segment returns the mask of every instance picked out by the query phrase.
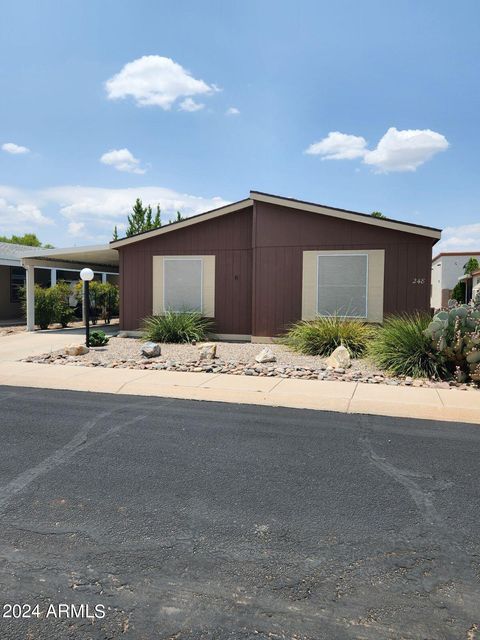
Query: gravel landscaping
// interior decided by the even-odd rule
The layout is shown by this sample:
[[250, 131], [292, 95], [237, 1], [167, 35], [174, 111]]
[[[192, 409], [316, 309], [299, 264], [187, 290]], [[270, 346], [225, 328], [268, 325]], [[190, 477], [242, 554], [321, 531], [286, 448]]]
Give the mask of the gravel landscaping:
[[205, 372], [238, 375], [310, 379], [355, 381], [372, 384], [384, 383], [394, 385], [467, 389], [471, 385], [412, 378], [408, 377], [391, 377], [379, 370], [366, 359], [352, 359], [350, 368], [326, 366], [325, 358], [298, 354], [279, 344], [268, 345], [275, 357], [276, 361], [260, 364], [254, 359], [266, 345], [247, 343], [238, 343], [216, 342], [216, 359], [199, 359], [202, 345], [186, 344], [161, 344], [161, 356], [148, 358], [142, 355], [141, 350], [145, 343], [138, 339], [112, 337], [107, 346], [94, 348], [84, 355], [66, 355], [63, 350], [37, 356], [26, 358], [27, 362], [45, 363], [54, 365], [177, 371], [184, 372]]

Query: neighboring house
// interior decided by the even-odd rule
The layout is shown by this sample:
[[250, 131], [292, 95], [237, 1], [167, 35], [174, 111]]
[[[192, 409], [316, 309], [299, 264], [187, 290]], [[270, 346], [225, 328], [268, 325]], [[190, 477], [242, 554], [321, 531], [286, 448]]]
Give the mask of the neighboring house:
[[[20, 302], [19, 289], [25, 285], [25, 270], [22, 266], [22, 258], [39, 251], [38, 248], [4, 242], [0, 242], [0, 321], [10, 321], [14, 322], [22, 319], [22, 310]], [[49, 285], [49, 274], [44, 272], [36, 274], [36, 282]]]
[[120, 325], [125, 330], [138, 330], [144, 317], [168, 310], [196, 309], [213, 319], [216, 334], [224, 337], [260, 340], [281, 334], [292, 322], [324, 315], [338, 314], [380, 323], [387, 314], [419, 310], [428, 311], [430, 306], [431, 250], [442, 234], [439, 229], [397, 221], [253, 191], [247, 199], [156, 229], [112, 242], [110, 246], [119, 252], [120, 284]]
[[[23, 315], [19, 293], [20, 288], [26, 286], [26, 263], [32, 263], [32, 284], [39, 284], [46, 287], [53, 285], [60, 280], [72, 283], [79, 281], [79, 270], [84, 266], [93, 266], [96, 280], [118, 282], [118, 261], [116, 253], [111, 251], [108, 247], [90, 247], [86, 250], [77, 247], [64, 249], [50, 249], [0, 242], [0, 322], [6, 323], [22, 321]], [[109, 263], [108, 269], [103, 265]], [[106, 254], [109, 260], [103, 259]]]
[[480, 295], [480, 269], [475, 271], [472, 274], [472, 298], [475, 298], [476, 295]]
[[448, 300], [451, 296], [452, 290], [464, 274], [464, 266], [470, 257], [477, 258], [480, 262], [480, 251], [476, 252], [446, 252], [438, 254], [432, 259], [432, 273], [431, 278], [432, 282], [431, 299], [431, 304], [432, 308], [436, 309], [447, 306]]
[[465, 302], [469, 303], [468, 302], [473, 299], [478, 295], [480, 295], [480, 269], [475, 271], [470, 274], [466, 274], [460, 277], [458, 280], [465, 283]]

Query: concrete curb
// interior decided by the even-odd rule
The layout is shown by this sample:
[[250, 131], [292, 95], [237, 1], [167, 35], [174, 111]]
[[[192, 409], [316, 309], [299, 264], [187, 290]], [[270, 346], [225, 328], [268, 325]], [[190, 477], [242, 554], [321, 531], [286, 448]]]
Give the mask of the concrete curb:
[[332, 411], [402, 417], [411, 417], [442, 421], [466, 422], [480, 425], [480, 391], [467, 390], [401, 387], [343, 382], [236, 376], [223, 374], [191, 373], [127, 369], [112, 369], [53, 365], [19, 362], [0, 362], [0, 385], [55, 389], [156, 397], [163, 397]]

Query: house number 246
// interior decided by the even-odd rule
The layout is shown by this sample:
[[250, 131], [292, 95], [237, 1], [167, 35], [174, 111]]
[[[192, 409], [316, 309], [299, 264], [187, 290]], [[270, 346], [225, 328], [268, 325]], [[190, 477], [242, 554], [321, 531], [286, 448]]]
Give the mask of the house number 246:
[[415, 277], [412, 281], [412, 284], [417, 285], [421, 285], [425, 284], [426, 279], [424, 278], [419, 278]]

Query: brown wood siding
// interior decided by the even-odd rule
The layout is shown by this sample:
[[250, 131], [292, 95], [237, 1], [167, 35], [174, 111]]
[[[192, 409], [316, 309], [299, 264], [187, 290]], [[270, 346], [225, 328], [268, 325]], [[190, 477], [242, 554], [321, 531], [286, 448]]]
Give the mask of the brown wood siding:
[[[152, 238], [138, 241], [120, 248], [121, 327], [128, 330], [137, 329], [144, 317], [152, 313], [152, 260], [154, 255], [215, 255], [215, 329], [218, 333], [263, 336], [274, 336], [282, 333], [289, 324], [301, 318], [303, 250], [385, 249], [384, 315], [419, 310], [428, 311], [430, 306], [431, 250], [434, 241], [427, 237], [265, 203], [255, 202], [254, 207], [202, 222]], [[413, 284], [414, 279], [424, 279], [424, 284]]]
[[121, 281], [121, 328], [128, 330], [135, 330], [140, 326], [142, 318], [152, 313], [152, 271], [153, 255], [216, 255], [215, 282], [215, 330], [220, 333], [251, 335], [252, 267], [251, 239], [252, 235], [252, 206], [244, 211], [240, 211], [151, 238], [143, 240], [119, 248]]
[[[255, 274], [253, 336], [275, 336], [282, 332], [291, 323], [301, 318], [302, 274], [303, 250], [385, 249], [384, 313], [411, 312], [416, 310], [429, 311], [430, 305], [431, 252], [433, 240], [422, 236], [340, 219], [265, 203], [255, 202], [255, 229], [254, 270]], [[424, 280], [424, 284], [412, 284], [415, 278]]]

